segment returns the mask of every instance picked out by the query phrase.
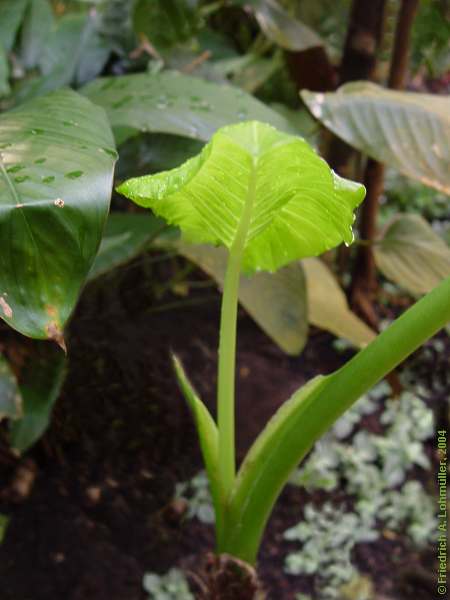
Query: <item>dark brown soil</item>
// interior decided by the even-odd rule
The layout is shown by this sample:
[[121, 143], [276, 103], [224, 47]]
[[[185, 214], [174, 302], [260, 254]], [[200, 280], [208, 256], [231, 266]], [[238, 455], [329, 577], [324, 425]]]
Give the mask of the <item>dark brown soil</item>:
[[[0, 587], [2, 600], [145, 600], [141, 578], [146, 571], [164, 572], [176, 564], [185, 564], [213, 548], [212, 529], [195, 521], [186, 521], [172, 500], [175, 484], [191, 477], [202, 467], [193, 423], [175, 383], [170, 364], [170, 350], [177, 352], [203, 398], [212, 406], [214, 399], [219, 296], [212, 287], [192, 292], [186, 299], [163, 289], [167, 278], [183, 266], [179, 263], [142, 265], [142, 260], [114, 277], [109, 276], [89, 287], [84, 294], [70, 328], [69, 347], [70, 369], [48, 433], [22, 461], [0, 453], [0, 512], [12, 516], [5, 539], [0, 549]], [[286, 357], [242, 311], [239, 320], [238, 377], [238, 445], [240, 457], [273, 412], [299, 385], [317, 373], [333, 371], [345, 359], [332, 350], [330, 335], [313, 331], [305, 351], [297, 358]], [[260, 555], [259, 569], [270, 599], [294, 600], [296, 592], [312, 592], [312, 581], [305, 577], [290, 577], [283, 573], [283, 559], [290, 547], [281, 534], [301, 519], [302, 505], [308, 497], [304, 491], [289, 486], [283, 493], [271, 520]], [[399, 570], [412, 573], [429, 568], [431, 561], [415, 554], [401, 537], [361, 547], [356, 556], [360, 568], [375, 578], [378, 589], [396, 599], [424, 600], [433, 596], [411, 591], [396, 578]], [[8, 343], [8, 352], [17, 357], [23, 340], [4, 330], [2, 340]], [[14, 493], [20, 465], [32, 481], [21, 497]]]

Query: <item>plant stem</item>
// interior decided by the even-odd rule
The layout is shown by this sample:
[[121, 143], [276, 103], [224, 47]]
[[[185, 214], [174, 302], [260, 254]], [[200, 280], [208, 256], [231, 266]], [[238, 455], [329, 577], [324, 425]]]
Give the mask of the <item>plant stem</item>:
[[450, 321], [450, 276], [407, 311], [358, 354], [335, 373], [308, 383], [310, 387], [296, 393], [287, 404], [282, 407], [256, 440], [240, 469], [229, 505], [225, 523], [225, 536], [219, 550], [254, 564], [265, 526], [275, 502], [292, 471], [305, 456], [318, 438], [325, 433], [345, 411], [384, 376], [388, 373]]
[[236, 467], [235, 460], [235, 375], [237, 314], [239, 283], [242, 259], [255, 195], [255, 169], [253, 165], [250, 177], [248, 194], [234, 242], [230, 248], [222, 299], [219, 350], [218, 383], [218, 419], [219, 441], [219, 475], [226, 498], [234, 484]]

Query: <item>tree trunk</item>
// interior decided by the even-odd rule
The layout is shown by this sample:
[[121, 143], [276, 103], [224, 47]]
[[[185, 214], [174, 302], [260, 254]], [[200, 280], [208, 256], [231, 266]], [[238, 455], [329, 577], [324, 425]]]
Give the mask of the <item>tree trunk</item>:
[[[347, 82], [359, 80], [373, 80], [377, 59], [377, 54], [381, 43], [384, 24], [385, 0], [354, 0], [352, 5], [349, 24], [339, 76], [339, 84], [341, 85]], [[355, 156], [355, 150], [336, 136], [331, 142], [328, 155], [328, 161], [334, 169], [342, 176], [351, 177], [351, 158]]]
[[[367, 189], [367, 195], [362, 207], [360, 223], [360, 237], [370, 243], [366, 245], [361, 245], [358, 249], [352, 280], [351, 291], [351, 304], [366, 320], [373, 327], [377, 327], [377, 319], [372, 304], [372, 300], [377, 288], [376, 268], [371, 244], [375, 240], [379, 206], [379, 201], [384, 185], [384, 165], [369, 158], [366, 167], [364, 177], [364, 183]], [[388, 87], [392, 89], [400, 89], [404, 87], [407, 73], [410, 36], [414, 19], [418, 6], [418, 0], [402, 0], [397, 22], [393, 52], [388, 81]]]

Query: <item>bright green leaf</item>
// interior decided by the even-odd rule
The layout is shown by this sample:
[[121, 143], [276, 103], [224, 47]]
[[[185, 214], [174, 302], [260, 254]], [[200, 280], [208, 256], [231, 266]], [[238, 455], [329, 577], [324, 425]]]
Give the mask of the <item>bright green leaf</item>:
[[317, 258], [308, 258], [302, 261], [307, 283], [308, 304], [309, 322], [314, 325], [349, 341], [357, 347], [365, 347], [376, 335], [369, 327], [350, 310], [345, 295], [333, 275], [323, 261]]
[[351, 145], [375, 159], [397, 169], [405, 175], [450, 195], [450, 99], [444, 96], [387, 90], [374, 84], [366, 82], [358, 82], [344, 85], [335, 93], [315, 93], [303, 91], [301, 95], [311, 111], [325, 126]]
[[22, 410], [22, 399], [17, 382], [6, 359], [0, 353], [0, 421], [5, 418], [15, 419], [21, 416]]
[[[304, 424], [305, 419], [316, 428], [320, 422], [319, 414], [316, 419], [311, 410], [311, 404], [325, 384], [327, 377], [317, 376], [305, 385], [283, 404], [269, 421], [248, 452], [240, 468], [230, 500], [225, 528], [226, 536], [220, 551], [230, 553], [252, 563], [255, 559], [255, 540], [252, 533], [257, 532], [261, 533], [260, 523], [263, 518], [268, 516], [267, 505], [273, 505], [288, 476], [298, 464], [300, 458], [309, 450], [311, 443], [310, 427], [307, 435], [299, 435], [299, 431], [305, 431]], [[249, 536], [242, 537], [242, 528], [244, 524]], [[257, 493], [264, 489], [264, 494]]]
[[113, 172], [116, 155], [113, 138], [104, 113], [85, 98], [69, 90], [62, 90], [25, 104], [0, 116], [0, 236], [3, 246], [0, 255], [0, 315], [14, 328], [28, 336], [62, 341], [62, 330], [73, 308], [98, 248], [109, 207]]
[[152, 176], [131, 179], [120, 186], [119, 191], [140, 205], [151, 208], [170, 223], [179, 226], [189, 242], [219, 244], [230, 248], [238, 235], [244, 231], [243, 268], [248, 274], [260, 270], [274, 271], [296, 259], [319, 254], [343, 241], [351, 243], [353, 236], [351, 228], [354, 218], [353, 211], [364, 197], [364, 189], [361, 185], [339, 178], [303, 139], [282, 133], [268, 125], [253, 121], [223, 128], [217, 132], [199, 155], [189, 160], [178, 168]]
[[261, 28], [267, 37], [283, 48], [292, 51], [300, 52], [313, 47], [324, 46], [323, 40], [311, 29], [287, 13], [285, 9], [275, 0], [252, 0], [251, 6], [255, 13], [255, 16]]
[[142, 74], [103, 78], [99, 79], [84, 87], [82, 92], [94, 102], [104, 107], [116, 134], [117, 143], [120, 143], [138, 131], [167, 133], [207, 141], [219, 127], [248, 119], [255, 119], [266, 122], [283, 131], [291, 133], [298, 133], [294, 125], [256, 99], [237, 88], [227, 85], [219, 85], [173, 71], [166, 71], [158, 74]]
[[[251, 278], [241, 276], [239, 288], [239, 301], [248, 313], [263, 330], [282, 350], [291, 355], [296, 355], [303, 349], [307, 336], [307, 313], [305, 279], [301, 265], [296, 262], [272, 274], [262, 272], [254, 274]], [[180, 244], [176, 246], [180, 253], [195, 263], [218, 282], [221, 287], [224, 281], [227, 259], [227, 254], [223, 248], [216, 248], [209, 246]]]
[[23, 402], [23, 416], [12, 423], [10, 441], [13, 448], [21, 453], [27, 451], [43, 434], [49, 425], [52, 409], [58, 397], [65, 377], [65, 358], [63, 353], [57, 348], [45, 346], [32, 360], [25, 368], [23, 376], [23, 382], [20, 386]]
[[399, 285], [415, 296], [426, 293], [435, 287], [443, 279], [450, 275], [450, 250], [446, 243], [437, 235], [427, 221], [417, 214], [398, 214], [386, 227], [381, 238], [374, 247], [374, 253], [377, 266], [386, 277]]

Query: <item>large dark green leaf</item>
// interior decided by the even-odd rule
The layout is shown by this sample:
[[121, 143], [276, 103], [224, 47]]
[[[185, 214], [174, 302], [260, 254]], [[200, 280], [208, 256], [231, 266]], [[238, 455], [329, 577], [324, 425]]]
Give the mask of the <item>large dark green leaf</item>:
[[437, 235], [427, 221], [417, 214], [398, 214], [388, 225], [384, 231], [381, 238], [374, 247], [374, 253], [377, 266], [387, 278], [396, 283], [414, 295], [420, 295], [428, 292], [438, 285], [440, 281], [450, 275], [450, 250], [446, 243]]
[[65, 90], [56, 92], [23, 105], [0, 116], [0, 238], [2, 242], [0, 257], [0, 296], [2, 300], [0, 314], [12, 327], [31, 337], [61, 340], [63, 328], [75, 304], [81, 287], [95, 257], [108, 211], [116, 153], [111, 131], [103, 111], [75, 92]]
[[284, 132], [298, 133], [295, 126], [283, 117], [240, 89], [225, 85], [219, 85], [172, 71], [168, 71], [156, 74], [143, 74], [103, 78], [95, 81], [83, 88], [82, 92], [95, 103], [104, 107], [116, 134], [116, 138], [119, 143], [137, 131], [169, 133], [205, 141], [209, 139], [216, 130], [224, 125], [250, 119], [255, 119], [271, 124]]
[[343, 85], [337, 92], [324, 94], [304, 91], [302, 97], [314, 115], [318, 119], [328, 128], [351, 145], [375, 159], [397, 169], [405, 175], [450, 195], [450, 99], [444, 96], [387, 90], [374, 84], [365, 81]]
[[39, 63], [43, 75], [48, 75], [60, 69], [64, 66], [68, 83], [76, 77], [76, 72], [79, 64], [95, 32], [95, 21], [93, 17], [82, 14], [70, 14], [61, 18], [49, 39]]
[[80, 85], [95, 77], [103, 68], [108, 58], [111, 48], [99, 33], [100, 19], [96, 13], [88, 14], [69, 14], [60, 19], [55, 27], [51, 30], [39, 58], [38, 65], [42, 73], [41, 77], [26, 80], [19, 86], [15, 94], [18, 101], [24, 101], [49, 92], [72, 83]]

